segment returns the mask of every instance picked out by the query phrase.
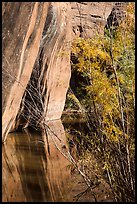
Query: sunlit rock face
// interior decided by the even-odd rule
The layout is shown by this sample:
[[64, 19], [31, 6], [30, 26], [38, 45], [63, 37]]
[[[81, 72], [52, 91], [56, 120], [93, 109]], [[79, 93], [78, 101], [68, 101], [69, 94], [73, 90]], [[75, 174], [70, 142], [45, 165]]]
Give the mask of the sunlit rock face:
[[72, 16], [72, 20], [73, 30], [72, 35], [73, 33], [73, 38], [78, 37], [92, 37], [97, 34], [99, 33], [99, 34], [104, 32], [104, 27], [107, 21], [107, 19], [112, 10], [113, 6], [113, 2], [71, 2]]
[[[60, 119], [64, 107], [67, 89], [69, 84], [70, 74], [70, 30], [71, 32], [70, 8], [69, 3], [59, 2], [17, 2], [12, 3], [10, 2], [7, 3], [3, 3], [2, 8], [2, 38], [3, 48], [2, 52], [3, 56], [2, 73], [2, 105], [3, 111], [2, 122], [3, 140], [5, 140], [7, 135], [11, 129], [14, 130], [19, 124], [21, 112], [26, 113], [26, 119], [31, 118], [32, 114], [35, 118], [35, 112], [39, 107], [35, 107], [33, 99], [31, 102], [32, 97], [37, 98], [36, 103], [39, 103], [41, 108], [37, 113], [38, 117], [34, 120], [41, 120], [42, 116], [45, 120]], [[24, 104], [29, 109], [25, 110]], [[33, 88], [29, 87], [35, 84]], [[36, 91], [36, 96], [33, 95]], [[40, 116], [38, 115], [40, 111]]]
[[111, 25], [109, 24], [113, 24], [112, 21], [120, 22], [123, 18], [125, 14], [125, 7], [127, 3], [128, 2], [71, 2], [72, 16], [72, 24], [73, 28], [72, 33], [73, 38], [80, 37], [89, 38], [87, 37], [92, 37], [95, 35], [100, 34], [104, 34], [104, 28], [108, 22], [109, 26]]
[[9, 2], [7, 3], [3, 3], [2, 24], [2, 41], [3, 45], [2, 56], [3, 61], [2, 68], [3, 73], [2, 84], [2, 106], [3, 110], [2, 123], [3, 139], [5, 138], [9, 131], [14, 121], [19, 109], [21, 101], [29, 79], [31, 75], [35, 62], [39, 49], [41, 39], [46, 17], [47, 17], [48, 3], [44, 3], [32, 2], [33, 3], [17, 2], [13, 3]]
[[[71, 73], [70, 62], [70, 56], [71, 34], [71, 23], [70, 8], [70, 4], [61, 2], [62, 3], [51, 2], [48, 9], [47, 17], [43, 31], [39, 50], [38, 54], [32, 73], [30, 80], [27, 87], [22, 101], [20, 114], [25, 117], [26, 121], [25, 128], [27, 125], [34, 126], [39, 126], [45, 121], [55, 120], [60, 118], [65, 104], [66, 93], [68, 88]], [[18, 123], [17, 123], [16, 123], [14, 128], [18, 128]], [[18, 119], [16, 121], [18, 122]]]

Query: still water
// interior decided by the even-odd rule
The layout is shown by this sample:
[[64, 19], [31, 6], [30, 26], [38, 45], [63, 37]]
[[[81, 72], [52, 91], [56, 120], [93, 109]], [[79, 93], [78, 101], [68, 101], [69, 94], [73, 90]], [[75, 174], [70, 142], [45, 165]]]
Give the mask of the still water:
[[2, 201], [5, 202], [41, 202], [50, 202], [64, 201], [66, 202], [70, 200], [69, 193], [71, 186], [71, 177], [70, 162], [62, 155], [61, 151], [62, 145], [67, 149], [67, 146], [65, 132], [61, 120], [53, 121], [48, 124], [48, 129], [47, 133], [43, 134], [38, 133], [34, 132], [32, 133], [28, 131], [21, 133], [10, 133], [8, 136], [6, 141], [2, 147]]
[[[7, 138], [6, 142], [2, 145], [2, 201], [5, 202], [71, 202], [113, 202], [113, 196], [111, 190], [109, 186], [103, 178], [101, 172], [101, 168], [98, 163], [94, 156], [90, 152], [90, 160], [88, 156], [84, 163], [81, 167], [83, 172], [83, 167], [89, 171], [92, 180], [93, 186], [96, 181], [96, 175], [100, 178], [101, 182], [95, 187], [91, 193], [90, 189], [86, 191], [87, 187], [82, 177], [70, 162], [69, 154], [66, 136], [67, 132], [67, 129], [70, 130], [74, 128], [82, 131], [87, 131], [85, 127], [85, 122], [83, 119], [77, 120], [69, 120], [65, 118], [61, 120], [51, 121], [47, 124], [46, 128], [46, 132], [41, 134], [37, 132], [31, 131], [27, 129], [23, 132], [10, 133]], [[76, 149], [69, 144], [69, 149], [72, 156], [77, 162], [77, 151], [75, 152]], [[77, 136], [71, 131], [69, 139]], [[85, 191], [86, 193], [80, 194]], [[65, 126], [66, 134], [64, 128]]]

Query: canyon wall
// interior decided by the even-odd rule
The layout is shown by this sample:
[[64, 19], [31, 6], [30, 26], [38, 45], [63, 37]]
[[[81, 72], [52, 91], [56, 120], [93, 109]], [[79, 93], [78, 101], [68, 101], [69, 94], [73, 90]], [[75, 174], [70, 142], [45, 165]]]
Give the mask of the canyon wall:
[[122, 21], [125, 16], [126, 12], [126, 6], [129, 2], [71, 2], [72, 22], [72, 34], [73, 38], [80, 37], [88, 38], [89, 36], [90, 38], [95, 35], [100, 34], [104, 35], [104, 29], [106, 26], [110, 27], [113, 23], [113, 26], [118, 26], [118, 24]]
[[[44, 117], [45, 120], [51, 120], [60, 118], [64, 107], [66, 94], [70, 78], [70, 35], [71, 28], [70, 11], [70, 3], [48, 2], [20, 2], [10, 2], [2, 4], [2, 58], [3, 62], [2, 67], [2, 127], [3, 142], [5, 140], [7, 135], [11, 129], [15, 129], [16, 121], [20, 121], [19, 112], [25, 112], [27, 107], [27, 113], [25, 117], [30, 118], [30, 116], [36, 117], [37, 104], [35, 102], [39, 103], [42, 108], [37, 111], [37, 116], [36, 121]], [[22, 103], [25, 99], [29, 101]], [[34, 96], [36, 101], [32, 101]], [[32, 87], [30, 93], [30, 86]]]
[[71, 74], [70, 57], [72, 39], [79, 37], [91, 37], [98, 33], [104, 34], [104, 28], [106, 24], [111, 27], [112, 17], [116, 19], [123, 19], [117, 16], [123, 16], [123, 4], [116, 2], [13, 2], [3, 2], [2, 5], [2, 129], [3, 141], [5, 141], [8, 133], [17, 129], [20, 127], [24, 128], [28, 126], [41, 127], [46, 121], [55, 120], [61, 118], [64, 107]]
[[114, 5], [114, 3], [112, 2], [71, 2], [72, 16], [73, 34], [72, 32], [73, 38], [78, 37], [84, 37], [84, 38], [88, 37], [92, 37], [97, 34], [104, 34], [104, 28], [108, 17], [111, 12]]

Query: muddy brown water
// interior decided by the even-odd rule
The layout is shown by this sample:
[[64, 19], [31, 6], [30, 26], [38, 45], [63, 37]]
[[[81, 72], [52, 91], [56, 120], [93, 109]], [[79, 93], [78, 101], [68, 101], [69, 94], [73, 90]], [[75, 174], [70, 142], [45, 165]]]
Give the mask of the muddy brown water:
[[[76, 170], [72, 173], [71, 169], [72, 165], [68, 159], [64, 157], [65, 154], [68, 149], [64, 127], [61, 120], [55, 120], [48, 123], [48, 128], [46, 133], [41, 134], [37, 132], [31, 132], [27, 129], [23, 132], [10, 133], [7, 138], [6, 142], [2, 145], [2, 201], [5, 202], [64, 202], [74, 201], [75, 196], [83, 191], [88, 187], [84, 183], [82, 178]], [[82, 197], [78, 201], [82, 202], [85, 201], [90, 202], [94, 202], [94, 199], [90, 192]], [[102, 188], [104, 191], [104, 184], [98, 189], [96, 189], [99, 200], [101, 201], [102, 197]], [[109, 187], [105, 187], [107, 192]], [[103, 196], [107, 195], [105, 192]], [[107, 201], [110, 199], [103, 199]]]

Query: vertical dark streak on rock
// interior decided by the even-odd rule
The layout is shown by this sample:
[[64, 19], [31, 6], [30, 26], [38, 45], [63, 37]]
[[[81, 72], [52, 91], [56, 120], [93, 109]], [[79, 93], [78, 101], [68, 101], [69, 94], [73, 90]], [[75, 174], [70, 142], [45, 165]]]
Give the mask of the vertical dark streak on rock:
[[[31, 110], [29, 115], [28, 113], [28, 110], [24, 107], [24, 109], [22, 113], [23, 116], [24, 114], [27, 119], [29, 116], [29, 125], [33, 125], [34, 126], [38, 123], [36, 122], [41, 121], [43, 116], [42, 116], [44, 112], [43, 107], [45, 95], [47, 91], [47, 89], [45, 86], [45, 90], [42, 90], [42, 87], [46, 81], [44, 81], [44, 76], [46, 73], [48, 68], [47, 61], [44, 67], [44, 70], [42, 70], [43, 63], [45, 59], [45, 52], [47, 52], [46, 47], [45, 45], [49, 44], [51, 40], [52, 41], [56, 39], [54, 37], [56, 33], [55, 30], [57, 29], [56, 26], [56, 14], [54, 14], [52, 5], [50, 2], [50, 6], [48, 8], [48, 12], [45, 24], [43, 31], [42, 37], [41, 41], [38, 55], [35, 63], [34, 68], [32, 72], [30, 80], [26, 89], [26, 94], [24, 101], [25, 101], [25, 106], [29, 106], [27, 105], [28, 101], [34, 109], [34, 105], [32, 101], [34, 101], [37, 106], [37, 107], [39, 110], [39, 114], [36, 113], [32, 110], [33, 113], [31, 117], [30, 113], [31, 115]], [[31, 96], [27, 93], [28, 92], [28, 90], [31, 95], [33, 99], [33, 100], [29, 97]], [[34, 118], [34, 114], [37, 119], [38, 117], [38, 121]], [[39, 94], [41, 94], [38, 96], [37, 90], [39, 90]], [[40, 80], [41, 73], [42, 71], [42, 77]], [[36, 95], [40, 98], [36, 98], [35, 96]], [[32, 87], [34, 88], [32, 93]], [[41, 103], [41, 99], [43, 103], [42, 105]], [[34, 33], [31, 34], [34, 35]], [[49, 97], [48, 100], [49, 102]], [[25, 114], [27, 113], [28, 115]]]

